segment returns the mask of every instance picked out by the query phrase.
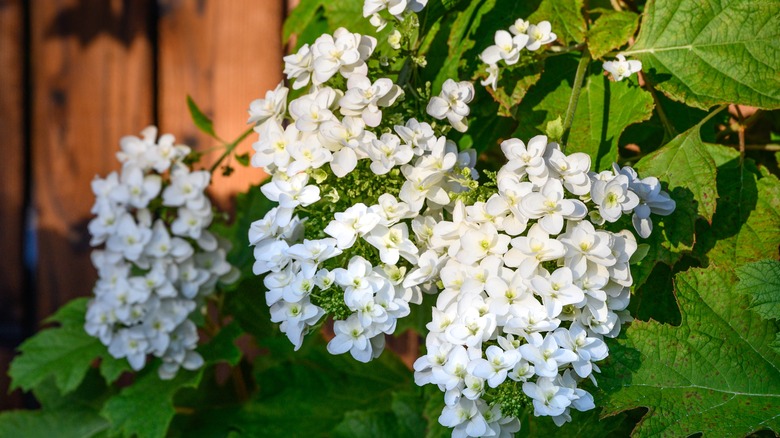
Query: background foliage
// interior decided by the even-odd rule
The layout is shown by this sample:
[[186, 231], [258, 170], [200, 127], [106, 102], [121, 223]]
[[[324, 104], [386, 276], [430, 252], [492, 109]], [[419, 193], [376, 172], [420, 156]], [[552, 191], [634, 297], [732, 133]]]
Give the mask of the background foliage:
[[[561, 47], [503, 70], [496, 91], [477, 86], [470, 132], [454, 137], [461, 146], [479, 149], [487, 168], [497, 168], [498, 142], [509, 137], [527, 138], [542, 133], [564, 137], [568, 152], [586, 152], [600, 171], [614, 162], [633, 164], [640, 173], [659, 177], [678, 204], [675, 213], [656, 224], [646, 257], [634, 267], [635, 291], [630, 310], [637, 320], [609, 345], [611, 354], [599, 379], [596, 410], [578, 415], [560, 430], [546, 418], [525, 417], [520, 435], [635, 436], [744, 436], [762, 430], [780, 431], [780, 261], [780, 185], [776, 157], [768, 153], [780, 135], [780, 78], [780, 0], [658, 0], [654, 1], [558, 0], [432, 0], [421, 14], [416, 53], [426, 57], [428, 67], [413, 69], [410, 79], [415, 86], [438, 92], [445, 78], [479, 80], [486, 75], [478, 57], [498, 29], [505, 29], [517, 18], [551, 22]], [[298, 353], [270, 322], [260, 280], [251, 274], [252, 255], [244, 240], [250, 223], [271, 207], [255, 186], [238, 199], [237, 218], [219, 232], [236, 244], [230, 260], [242, 268], [242, 281], [210, 302], [203, 322], [206, 341], [200, 350], [208, 365], [196, 372], [182, 372], [172, 381], [159, 381], [154, 365], [133, 375], [126, 362], [112, 359], [101, 344], [82, 330], [87, 299], [72, 301], [47, 321], [53, 325], [22, 345], [10, 371], [14, 386], [34, 393], [41, 410], [0, 413], [0, 436], [50, 437], [162, 436], [449, 436], [436, 422], [441, 409], [439, 392], [414, 386], [411, 371], [390, 352], [368, 365], [326, 353], [321, 336], [311, 336]], [[365, 34], [374, 30], [362, 15], [362, 0], [302, 0], [284, 26], [285, 39], [295, 34], [298, 46], [340, 26]], [[622, 52], [643, 62], [643, 76], [613, 83], [603, 73], [600, 62]], [[425, 304], [403, 326], [424, 334]], [[212, 123], [189, 101], [197, 125], [214, 136]], [[760, 109], [745, 118], [739, 109], [724, 112], [723, 104], [747, 105]], [[237, 343], [255, 342], [261, 351], [248, 357]], [[571, 104], [578, 76], [583, 77], [576, 108]], [[560, 124], [569, 111], [573, 117], [564, 133]], [[390, 28], [380, 33], [380, 49]]]

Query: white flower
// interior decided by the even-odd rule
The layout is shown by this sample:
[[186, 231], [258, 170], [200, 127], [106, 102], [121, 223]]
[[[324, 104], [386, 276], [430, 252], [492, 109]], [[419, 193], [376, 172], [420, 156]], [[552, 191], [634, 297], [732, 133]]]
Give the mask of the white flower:
[[548, 278], [538, 275], [531, 280], [531, 284], [534, 291], [541, 296], [549, 317], [552, 318], [559, 316], [564, 306], [579, 303], [583, 301], [585, 297], [583, 291], [573, 284], [572, 272], [569, 268], [564, 266], [555, 270]]
[[580, 200], [565, 199], [562, 185], [560, 181], [556, 179], [549, 179], [544, 185], [539, 192], [534, 192], [523, 198], [520, 205], [530, 218], [539, 218], [539, 225], [547, 232], [551, 234], [557, 234], [561, 232], [564, 224], [564, 219], [580, 220], [587, 214], [587, 208]]
[[456, 82], [451, 79], [447, 79], [442, 86], [442, 90], [439, 96], [432, 97], [426, 109], [427, 113], [433, 117], [440, 120], [446, 118], [455, 129], [464, 133], [467, 129], [466, 117], [471, 113], [467, 104], [472, 101], [474, 94], [474, 89], [472, 84], [466, 81]]
[[363, 16], [368, 17], [381, 11], [387, 9], [393, 16], [400, 16], [407, 9], [407, 0], [365, 0], [363, 8]]
[[387, 40], [390, 47], [398, 51], [401, 47], [402, 34], [398, 30], [394, 30], [388, 37]]
[[593, 181], [591, 189], [591, 195], [593, 202], [599, 206], [599, 212], [600, 216], [609, 222], [614, 222], [618, 220], [622, 214], [629, 212], [635, 208], [639, 202], [639, 198], [634, 192], [629, 189], [629, 181], [626, 175], [621, 174], [608, 181], [598, 180]]
[[327, 344], [327, 349], [330, 353], [335, 355], [344, 353], [348, 351], [357, 360], [364, 363], [371, 360], [373, 353], [372, 344], [367, 336], [364, 328], [360, 322], [356, 314], [352, 314], [346, 320], [340, 321], [335, 321], [333, 329], [336, 336]]
[[425, 152], [430, 151], [436, 141], [436, 138], [432, 128], [428, 123], [422, 122], [418, 122], [416, 119], [412, 118], [406, 121], [405, 125], [397, 125], [393, 128], [400, 138], [406, 143], [412, 146], [415, 155], [423, 155]]
[[313, 132], [317, 131], [321, 123], [335, 119], [331, 109], [336, 101], [337, 93], [333, 88], [325, 87], [313, 93], [302, 96], [290, 102], [289, 108], [289, 112], [295, 122], [296, 128], [303, 132]]
[[490, 429], [485, 419], [479, 409], [476, 401], [461, 398], [455, 405], [449, 406], [445, 406], [438, 420], [441, 425], [453, 428], [453, 437], [483, 437]]
[[605, 61], [603, 64], [603, 68], [606, 72], [610, 73], [611, 77], [614, 81], [619, 81], [630, 76], [632, 74], [641, 71], [642, 67], [641, 61], [635, 60], [626, 60], [625, 56], [618, 53], [616, 61]]
[[504, 351], [499, 347], [494, 345], [488, 347], [485, 352], [486, 359], [478, 359], [474, 360], [473, 375], [486, 379], [490, 387], [495, 388], [506, 379], [508, 371], [512, 369], [521, 358], [519, 351], [515, 350]]
[[530, 22], [519, 17], [509, 28], [510, 32], [515, 35], [526, 34], [527, 31], [530, 25]]
[[538, 186], [542, 186], [547, 180], [549, 176], [549, 170], [544, 159], [548, 144], [547, 137], [543, 135], [533, 137], [529, 140], [527, 145], [521, 140], [514, 138], [505, 141], [501, 143], [501, 148], [508, 160], [507, 164], [503, 169], [517, 173], [519, 176], [528, 175], [530, 181]]
[[358, 203], [343, 212], [335, 213], [334, 218], [323, 231], [338, 241], [338, 248], [344, 249], [351, 247], [354, 243], [357, 237], [361, 237], [365, 235], [375, 228], [381, 220], [380, 216], [370, 211], [366, 205], [362, 203]]
[[499, 76], [499, 69], [497, 64], [491, 64], [486, 67], [486, 71], [489, 75], [479, 83], [484, 86], [489, 86], [495, 90], [497, 87], [497, 83]]
[[523, 384], [523, 392], [533, 400], [534, 412], [534, 416], [555, 416], [563, 414], [564, 410], [570, 405], [574, 396], [574, 392], [572, 389], [555, 385], [552, 378], [541, 377], [535, 382], [527, 382]]
[[120, 178], [120, 184], [114, 187], [110, 196], [113, 201], [123, 204], [128, 204], [137, 208], [145, 208], [153, 198], [159, 194], [162, 182], [159, 175], [145, 175], [141, 168], [131, 165], [126, 165], [123, 169]]
[[250, 116], [247, 123], [262, 123], [271, 118], [281, 119], [286, 110], [288, 90], [284, 85], [284, 82], [280, 82], [275, 89], [271, 91], [267, 91], [264, 99], [257, 99], [251, 102], [248, 112]]
[[547, 261], [556, 260], [564, 256], [566, 252], [564, 245], [557, 240], [549, 238], [549, 234], [542, 228], [540, 224], [534, 224], [528, 231], [526, 235], [517, 237], [511, 241], [512, 247], [506, 254], [504, 258], [506, 265], [512, 267], [519, 267], [519, 271], [524, 277], [529, 279], [534, 276], [540, 263]]
[[[529, 337], [529, 343], [518, 347], [523, 358], [534, 364], [535, 371], [538, 376], [552, 378], [558, 375], [558, 368], [577, 359], [577, 355], [569, 350], [559, 348], [555, 338], [552, 333], [543, 338], [539, 333], [532, 333]], [[523, 389], [529, 396], [533, 396]]]
[[373, 173], [379, 175], [383, 175], [389, 172], [394, 166], [406, 164], [415, 156], [410, 145], [406, 143], [402, 144], [399, 137], [391, 133], [385, 133], [378, 139], [372, 140], [371, 145], [367, 150], [368, 154], [372, 161], [370, 167]]
[[495, 227], [492, 223], [488, 222], [481, 225], [479, 229], [470, 230], [463, 234], [461, 238], [461, 245], [460, 250], [457, 255], [457, 259], [462, 263], [467, 264], [472, 264], [491, 254], [501, 255], [507, 252], [509, 243], [511, 239], [508, 235], [498, 233]]
[[494, 65], [502, 60], [508, 65], [513, 65], [517, 63], [519, 59], [521, 49], [524, 48], [529, 39], [528, 35], [522, 34], [512, 35], [508, 32], [503, 30], [498, 30], [494, 36], [495, 45], [490, 46], [483, 51], [480, 56], [481, 60], [488, 64]]
[[335, 73], [340, 72], [345, 78], [349, 78], [353, 73], [365, 75], [369, 72], [365, 62], [372, 53], [376, 46], [376, 39], [372, 37], [350, 32], [343, 28], [339, 28], [331, 35], [326, 34], [319, 37], [312, 46], [312, 52], [314, 57], [312, 82], [316, 85], [320, 85], [332, 77]]
[[304, 44], [297, 53], [285, 56], [283, 59], [285, 63], [284, 68], [284, 74], [287, 75], [288, 80], [293, 81], [292, 88], [296, 90], [304, 87], [309, 84], [313, 67], [312, 65], [313, 57], [309, 44]]
[[138, 260], [142, 253], [145, 246], [150, 240], [152, 236], [152, 230], [137, 223], [130, 214], [124, 213], [118, 221], [115, 233], [108, 238], [106, 245], [109, 250], [122, 254], [125, 259], [133, 261]]
[[287, 174], [291, 177], [299, 173], [304, 172], [310, 169], [315, 169], [319, 168], [332, 160], [332, 153], [315, 141], [313, 136], [304, 141], [298, 141], [288, 146], [287, 151], [293, 160], [287, 168]]
[[272, 181], [262, 186], [261, 190], [266, 197], [270, 200], [278, 202], [279, 206], [277, 211], [275, 225], [280, 227], [284, 227], [290, 223], [294, 209], [298, 206], [308, 206], [320, 199], [320, 188], [314, 185], [307, 185], [310, 177], [305, 173], [300, 173], [291, 177], [287, 177], [277, 172], [272, 179]]
[[382, 112], [378, 107], [386, 107], [392, 105], [395, 100], [404, 93], [399, 86], [394, 84], [390, 79], [384, 78], [378, 79], [372, 84], [370, 80], [366, 76], [354, 74], [349, 78], [347, 85], [348, 90], [343, 97], [338, 101], [341, 108], [341, 113], [346, 116], [355, 116], [362, 117], [367, 126], [374, 127], [378, 126], [382, 119]]
[[557, 341], [560, 346], [577, 354], [578, 358], [572, 362], [573, 369], [581, 378], [585, 378], [591, 375], [594, 368], [593, 362], [599, 361], [605, 359], [609, 353], [606, 344], [600, 339], [596, 337], [589, 337], [586, 329], [578, 322], [574, 322], [569, 329], [558, 328], [554, 333]]
[[364, 237], [365, 240], [380, 251], [380, 258], [384, 264], [396, 264], [401, 256], [412, 263], [416, 263], [418, 250], [409, 238], [408, 228], [405, 223], [400, 223], [388, 228], [378, 224], [369, 234]]
[[547, 44], [551, 43], [557, 39], [557, 35], [551, 32], [551, 24], [547, 21], [543, 21], [535, 25], [528, 25], [527, 34], [529, 38], [526, 45], [526, 48], [531, 51], [538, 50], [542, 44]]
[[387, 26], [388, 22], [382, 16], [377, 13], [373, 13], [370, 18], [369, 20], [370, 24], [376, 28], [376, 32], [380, 32], [382, 30]]

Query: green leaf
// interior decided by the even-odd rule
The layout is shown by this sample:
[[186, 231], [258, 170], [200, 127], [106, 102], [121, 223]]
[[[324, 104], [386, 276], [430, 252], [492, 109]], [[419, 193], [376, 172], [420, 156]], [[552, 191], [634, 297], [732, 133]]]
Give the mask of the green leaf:
[[108, 423], [93, 410], [83, 407], [62, 408], [55, 411], [13, 411], [0, 413], [0, 436], [5, 437], [44, 438], [84, 438], [91, 437], [107, 429]]
[[700, 258], [710, 264], [733, 269], [737, 266], [747, 263], [764, 259], [777, 257], [780, 238], [780, 192], [780, 182], [775, 176], [761, 173], [750, 160], [745, 160], [744, 166], [738, 165], [740, 160], [736, 159], [721, 166], [718, 173], [718, 192], [720, 197], [712, 225], [702, 224], [697, 230], [697, 242], [693, 252]]
[[234, 155], [237, 162], [243, 166], [248, 167], [250, 163], [250, 156], [248, 152], [246, 153], [240, 154], [236, 154]]
[[[347, 434], [360, 424], [365, 425], [377, 430], [392, 423], [395, 428], [418, 430], [417, 426], [405, 424], [408, 418], [400, 418], [397, 413], [409, 412], [410, 408], [400, 405], [408, 402], [408, 398], [400, 399], [393, 393], [402, 392], [411, 387], [411, 373], [390, 351], [386, 351], [378, 358], [366, 364], [358, 363], [348, 355], [333, 356], [326, 351], [323, 340], [315, 336], [305, 341], [303, 347], [297, 352], [271, 347], [271, 363], [260, 361], [256, 380], [261, 390], [244, 408], [241, 417], [233, 427], [245, 436], [284, 437], [293, 435], [311, 437], [332, 436], [336, 427], [342, 435]], [[384, 432], [392, 433], [394, 429]]]
[[643, 70], [657, 88], [674, 99], [695, 107], [705, 109], [718, 104], [733, 103], [769, 109], [780, 108], [780, 6], [780, 2], [773, 0], [649, 0], [644, 11], [641, 29], [635, 44], [623, 54], [642, 60]]
[[757, 313], [764, 319], [780, 319], [780, 261], [774, 260], [762, 260], [756, 262], [747, 264], [737, 268], [736, 273], [740, 280], [735, 289], [736, 292], [748, 296], [750, 303], [749, 308]]
[[363, 9], [364, 0], [340, 0], [338, 1], [323, 1], [323, 5], [329, 26], [331, 32], [340, 27], [345, 27], [350, 31], [362, 34], [375, 35], [376, 30], [370, 23], [368, 18], [363, 17], [362, 13]]
[[18, 388], [28, 391], [52, 375], [58, 388], [65, 394], [77, 388], [97, 357], [104, 356], [105, 365], [101, 368], [108, 382], [113, 382], [126, 368], [118, 360], [111, 358], [99, 340], [88, 335], [84, 330], [84, 318], [88, 298], [79, 298], [68, 303], [46, 322], [58, 322], [61, 326], [43, 330], [23, 343], [19, 348], [21, 354], [17, 356], [11, 364], [9, 374], [13, 380], [11, 389]]
[[636, 31], [638, 24], [638, 15], [629, 11], [613, 11], [607, 10], [600, 15], [595, 21], [589, 31], [587, 36], [588, 42], [588, 48], [594, 59], [601, 59], [605, 54], [626, 44]]
[[[622, 133], [629, 125], [649, 119], [652, 114], [653, 100], [650, 94], [629, 80], [613, 83], [603, 76], [600, 66], [593, 64], [590, 68], [590, 73], [585, 79], [573, 120], [566, 150], [567, 153], [584, 152], [591, 156], [593, 170], [607, 169], [617, 160], [619, 140]], [[577, 67], [577, 57], [569, 55], [548, 59], [545, 68], [546, 72], [535, 86], [528, 92], [516, 112], [519, 124], [514, 136], [526, 140], [535, 135], [544, 133], [548, 122], [555, 120], [566, 112], [572, 89], [572, 83]]]
[[697, 206], [696, 212], [710, 223], [715, 212], [717, 197], [716, 172], [717, 168], [713, 159], [709, 154], [700, 137], [700, 125], [697, 125], [676, 137], [666, 145], [641, 159], [636, 165], [636, 169], [644, 175], [651, 175], [657, 177], [660, 181], [667, 182], [669, 190], [680, 187], [690, 190]]
[[197, 128], [206, 134], [214, 138], [217, 138], [213, 126], [213, 121], [209, 117], [205, 115], [189, 94], [187, 97], [187, 104], [191, 117]]
[[426, 421], [422, 416], [422, 399], [409, 392], [398, 393], [394, 391], [392, 395], [391, 411], [368, 411], [364, 410], [347, 412], [343, 421], [334, 428], [331, 436], [343, 438], [368, 436], [373, 437], [397, 437], [402, 438], [423, 436], [426, 429]]
[[173, 404], [173, 398], [176, 393], [183, 388], [197, 388], [204, 370], [192, 371], [180, 370], [172, 380], [160, 380], [156, 368], [147, 367], [147, 371], [136, 379], [132, 386], [126, 387], [116, 396], [108, 400], [102, 410], [101, 415], [109, 420], [111, 425], [111, 434], [129, 437], [136, 435], [140, 438], [154, 437], [165, 437], [170, 423], [176, 413]]
[[746, 311], [748, 298], [734, 292], [732, 286], [736, 279], [730, 270], [713, 266], [706, 269], [692, 269], [675, 277], [676, 293], [683, 320], [679, 327], [653, 322], [634, 321], [622, 337], [610, 343], [610, 357], [602, 369], [599, 383], [607, 394], [605, 411], [607, 415], [638, 407], [647, 407], [649, 411], [634, 432], [635, 436], [686, 436], [700, 431], [705, 436], [740, 437], [768, 427], [776, 431], [780, 430], [780, 355], [768, 345], [775, 336], [776, 326]]
[[531, 23], [535, 23], [545, 20], [551, 22], [552, 30], [557, 35], [559, 40], [569, 44], [570, 42], [579, 43], [585, 41], [587, 28], [584, 17], [581, 12], [584, 4], [584, 0], [543, 0], [537, 10], [528, 19]]
[[102, 404], [113, 391], [107, 387], [104, 380], [95, 369], [92, 369], [77, 389], [64, 395], [59, 391], [52, 376], [35, 387], [34, 394], [43, 409], [36, 411], [20, 411], [8, 412], [0, 414], [0, 436], [5, 437], [45, 438], [54, 437], [74, 437], [78, 438], [94, 436], [108, 428], [109, 424], [98, 412]]
[[487, 91], [500, 106], [499, 112], [501, 116], [512, 117], [516, 117], [515, 112], [519, 104], [532, 86], [537, 83], [541, 76], [544, 66], [543, 61], [534, 61], [529, 64], [504, 68], [500, 73], [500, 77], [495, 90], [489, 87], [486, 88]]
[[214, 364], [220, 362], [226, 362], [234, 366], [238, 364], [242, 356], [242, 352], [235, 343], [236, 340], [243, 332], [238, 323], [232, 322], [220, 330], [217, 335], [199, 348], [199, 351], [206, 363]]
[[632, 418], [624, 413], [609, 417], [600, 418], [602, 411], [598, 408], [584, 412], [571, 410], [572, 421], [559, 427], [553, 422], [551, 417], [535, 417], [530, 411], [521, 421], [521, 430], [515, 434], [515, 438], [556, 437], [584, 437], [593, 438], [600, 437], [604, 438], [628, 436], [635, 424]]
[[283, 25], [283, 42], [287, 43], [292, 35], [292, 34], [300, 32], [307, 27], [314, 19], [319, 9], [323, 4], [325, 0], [301, 0], [288, 14]]

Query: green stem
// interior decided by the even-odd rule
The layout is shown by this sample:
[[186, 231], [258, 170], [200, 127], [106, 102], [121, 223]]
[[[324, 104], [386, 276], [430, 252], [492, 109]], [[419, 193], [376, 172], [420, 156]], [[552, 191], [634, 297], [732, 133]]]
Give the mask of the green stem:
[[561, 140], [564, 150], [568, 139], [578, 101], [585, 75], [591, 59], [591, 55], [587, 48], [585, 48], [577, 68], [572, 91], [569, 102], [564, 122], [562, 139]]
[[712, 112], [708, 114], [705, 118], [700, 121], [698, 125], [701, 126], [711, 119], [719, 113], [728, 107], [728, 105], [721, 105], [716, 109]]
[[242, 141], [254, 131], [254, 126], [243, 133], [235, 140], [229, 144], [225, 145], [225, 150], [215, 163], [214, 163], [210, 169], [210, 172], [213, 173], [219, 166], [235, 149]]

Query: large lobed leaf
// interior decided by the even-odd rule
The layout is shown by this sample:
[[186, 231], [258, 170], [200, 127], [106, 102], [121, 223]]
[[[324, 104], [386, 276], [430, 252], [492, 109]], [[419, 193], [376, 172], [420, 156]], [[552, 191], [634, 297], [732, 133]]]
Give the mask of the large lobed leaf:
[[780, 431], [780, 355], [768, 345], [776, 333], [776, 326], [747, 311], [747, 298], [732, 290], [736, 277], [728, 268], [711, 266], [706, 269], [693, 269], [677, 275], [675, 280], [676, 294], [682, 316], [682, 322], [679, 327], [653, 322], [635, 321], [623, 336], [610, 344], [610, 362], [602, 367], [603, 373], [599, 381], [607, 393], [606, 414], [611, 414], [638, 407], [645, 407], [650, 410], [634, 431], [634, 436], [687, 436], [700, 431], [704, 436], [737, 437], [766, 428]]
[[[574, 117], [566, 149], [566, 153], [583, 152], [591, 156], [593, 170], [607, 170], [618, 157], [618, 147], [621, 134], [628, 126], [648, 119], [652, 116], [653, 100], [650, 94], [629, 80], [618, 82], [611, 82], [602, 74], [601, 67], [593, 63], [583, 85]], [[516, 112], [519, 123], [515, 136], [526, 140], [535, 135], [544, 133], [547, 123], [564, 115], [572, 92], [572, 83], [577, 66], [576, 58], [572, 56], [560, 56], [546, 61], [545, 73], [537, 84], [526, 95]]]
[[761, 260], [759, 261], [747, 264], [736, 269], [736, 273], [740, 280], [735, 290], [739, 293], [749, 296], [750, 301], [750, 309], [756, 312], [764, 319], [780, 319], [780, 261], [776, 260]]
[[55, 322], [60, 326], [43, 330], [23, 343], [19, 348], [21, 354], [17, 356], [11, 364], [9, 371], [12, 381], [12, 388], [21, 388], [27, 392], [48, 378], [53, 377], [58, 388], [65, 394], [77, 388], [96, 359], [101, 358], [100, 370], [107, 383], [113, 383], [123, 372], [131, 370], [125, 359], [115, 359], [108, 354], [107, 349], [98, 339], [90, 336], [84, 330], [84, 317], [88, 300], [86, 297], [70, 301], [46, 321]]
[[780, 2], [776, 0], [649, 0], [646, 6], [639, 35], [635, 44], [623, 54], [642, 60], [644, 70], [657, 88], [676, 100], [703, 109], [719, 104], [734, 103], [769, 109], [780, 108]]
[[626, 44], [636, 31], [638, 24], [638, 17], [635, 13], [627, 11], [619, 11], [603, 10], [598, 18], [594, 22], [587, 35], [589, 50], [594, 59], [598, 59], [602, 58], [610, 51], [618, 48]]

